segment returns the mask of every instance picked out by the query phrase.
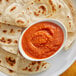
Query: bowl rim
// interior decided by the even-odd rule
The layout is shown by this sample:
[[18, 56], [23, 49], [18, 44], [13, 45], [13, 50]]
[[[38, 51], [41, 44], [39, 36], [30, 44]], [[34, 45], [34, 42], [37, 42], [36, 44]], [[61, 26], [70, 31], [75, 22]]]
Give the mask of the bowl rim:
[[[51, 58], [61, 51], [65, 44], [67, 39], [67, 32], [66, 28], [62, 22], [58, 20], [54, 19], [42, 19], [44, 20], [40, 20], [32, 23], [26, 28], [24, 30], [21, 35], [19, 39], [18, 46], [19, 50], [23, 57], [29, 60], [34, 61], [42, 61], [47, 60]], [[40, 59], [36, 59], [31, 57], [26, 54], [22, 48], [21, 42], [22, 40], [22, 38], [25, 32], [32, 26], [37, 23], [39, 23], [40, 22], [51, 22], [56, 24], [63, 30], [64, 36], [64, 40], [60, 48], [52, 55], [46, 58]]]

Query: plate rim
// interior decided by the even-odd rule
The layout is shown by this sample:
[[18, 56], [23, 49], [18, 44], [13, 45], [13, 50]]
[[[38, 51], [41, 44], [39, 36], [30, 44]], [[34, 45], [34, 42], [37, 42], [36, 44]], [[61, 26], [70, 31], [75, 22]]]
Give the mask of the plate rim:
[[70, 60], [70, 64], [69, 62], [66, 66], [65, 64], [66, 67], [65, 67], [59, 71], [58, 72], [54, 72], [56, 73], [51, 76], [59, 76], [63, 73], [69, 68], [70, 68], [71, 65], [76, 61], [76, 57], [75, 56], [71, 62]]

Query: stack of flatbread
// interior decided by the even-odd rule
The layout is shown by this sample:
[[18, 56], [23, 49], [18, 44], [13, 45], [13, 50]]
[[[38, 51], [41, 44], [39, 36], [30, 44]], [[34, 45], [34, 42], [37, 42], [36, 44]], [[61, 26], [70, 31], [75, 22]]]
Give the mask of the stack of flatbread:
[[40, 61], [38, 62], [26, 60], [19, 52], [18, 47], [18, 41], [22, 31], [26, 28], [32, 23], [39, 20], [48, 19], [56, 19], [61, 21], [65, 26], [66, 27], [68, 36], [66, 44], [64, 48], [64, 49], [68, 49], [73, 42], [76, 38], [76, 11], [73, 6], [71, 0], [0, 0], [0, 70], [5, 73], [11, 76], [27, 76], [28, 74], [32, 74], [44, 71], [44, 70], [49, 69], [47, 68], [51, 65], [50, 64], [44, 61]]

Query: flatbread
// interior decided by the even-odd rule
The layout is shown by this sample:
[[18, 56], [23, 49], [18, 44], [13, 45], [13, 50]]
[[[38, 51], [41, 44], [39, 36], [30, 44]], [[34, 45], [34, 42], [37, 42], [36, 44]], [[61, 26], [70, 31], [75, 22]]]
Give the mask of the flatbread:
[[10, 1], [6, 0], [1, 0], [0, 3], [1, 4], [0, 7], [0, 14], [1, 12], [0, 18], [0, 22], [4, 23], [18, 26], [25, 27], [32, 23], [33, 22], [44, 19], [48, 18], [57, 19], [64, 23], [64, 24], [66, 27], [68, 31], [69, 32], [73, 32], [75, 29], [74, 30], [75, 26], [73, 20], [72, 12], [70, 12], [74, 9], [71, 10], [68, 5], [69, 4], [65, 3], [68, 2], [68, 0], [64, 1], [66, 0], [31, 0], [32, 1], [26, 0], [10, 0], [12, 1], [8, 0]]
[[27, 12], [29, 16], [30, 15], [32, 19], [33, 22], [36, 21], [44, 19], [56, 19], [61, 21], [66, 27], [68, 32], [73, 32], [74, 31], [76, 26], [74, 25], [73, 18], [71, 10], [63, 0], [35, 0], [35, 2], [31, 2], [26, 5], [25, 4], [25, 8], [27, 8]]
[[31, 61], [27, 60], [20, 55], [21, 56], [18, 56], [14, 54], [12, 54], [6, 51], [1, 48], [0, 49], [0, 66], [4, 66], [3, 67], [11, 69], [13, 71], [18, 72], [16, 73], [27, 74], [33, 74], [38, 73], [44, 71], [50, 67], [50, 64], [44, 61]]
[[13, 71], [9, 69], [2, 66], [0, 66], [0, 71], [10, 76], [16, 76], [16, 73]]
[[[76, 39], [76, 31], [72, 32], [69, 32], [67, 33], [68, 37], [67, 36], [67, 41], [64, 47], [65, 50], [69, 49], [72, 44]], [[63, 1], [67, 4], [71, 11], [73, 18], [74, 25], [76, 26], [76, 8], [75, 10], [73, 4], [72, 0], [65, 0]], [[76, 30], [76, 27], [75, 28]]]
[[0, 47], [11, 53], [17, 54], [18, 50], [18, 42], [20, 35], [22, 31], [22, 28], [14, 26], [10, 25], [12, 26], [4, 24], [2, 24], [0, 23]]
[[[27, 60], [24, 58], [19, 54], [18, 57], [19, 55], [18, 60], [18, 65], [17, 63], [18, 67], [19, 73], [26, 74], [33, 74], [38, 73], [44, 71], [50, 67], [50, 64], [44, 61], [31, 61]], [[25, 64], [26, 62], [26, 66]], [[20, 62], [20, 63], [19, 64], [19, 62]], [[29, 71], [30, 71], [30, 72], [29, 73]]]
[[18, 73], [8, 68], [6, 68], [2, 66], [0, 66], [0, 71], [10, 76], [29, 76], [27, 75]]
[[[25, 25], [30, 22], [29, 16], [26, 14], [26, 10], [24, 10], [24, 8], [20, 5], [22, 4], [17, 3], [16, 0], [0, 0], [0, 22], [2, 22], [8, 24], [14, 25], [21, 26]], [[26, 1], [26, 3], [30, 0], [23, 0], [24, 4]]]
[[76, 40], [76, 32], [69, 32], [68, 35], [67, 41], [64, 47], [65, 50], [68, 50], [66, 49], [70, 48], [71, 44]]

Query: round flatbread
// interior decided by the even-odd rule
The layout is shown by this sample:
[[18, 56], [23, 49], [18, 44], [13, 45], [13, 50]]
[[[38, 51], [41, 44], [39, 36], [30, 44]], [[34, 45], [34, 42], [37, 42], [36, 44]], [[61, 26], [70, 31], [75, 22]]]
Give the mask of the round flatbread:
[[73, 11], [74, 11], [74, 10], [71, 4], [73, 3], [69, 0], [64, 1], [66, 0], [30, 0], [32, 1], [26, 0], [10, 0], [12, 1], [8, 0], [10, 1], [4, 0], [5, 1], [1, 0], [0, 3], [1, 4], [0, 7], [1, 11], [0, 9], [0, 22], [13, 25], [17, 26], [26, 27], [31, 23], [36, 21], [48, 18], [51, 19], [56, 19], [61, 21], [66, 27], [68, 32], [73, 32], [75, 29], [76, 25], [74, 23], [75, 16], [76, 16]]
[[17, 54], [18, 50], [18, 42], [20, 35], [22, 31], [22, 28], [14, 26], [10, 25], [12, 26], [4, 24], [3, 24], [0, 23], [0, 47], [7, 51], [11, 53]]

